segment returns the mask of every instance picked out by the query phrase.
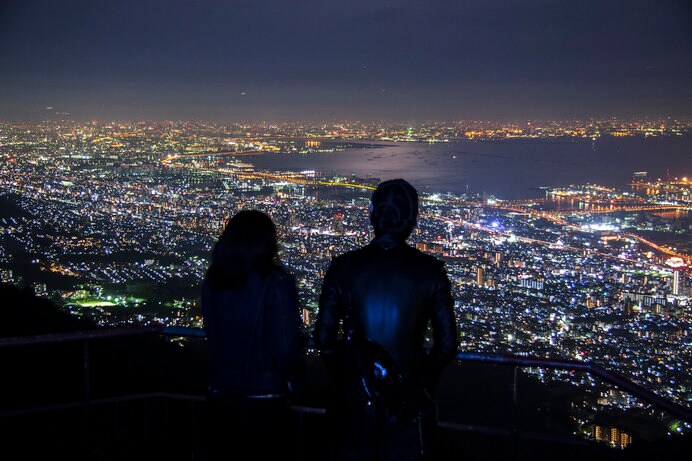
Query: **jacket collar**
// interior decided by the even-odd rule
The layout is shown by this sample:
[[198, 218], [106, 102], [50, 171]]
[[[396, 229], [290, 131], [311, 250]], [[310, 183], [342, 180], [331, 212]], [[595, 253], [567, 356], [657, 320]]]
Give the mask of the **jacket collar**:
[[371, 243], [380, 247], [386, 250], [399, 246], [403, 245], [405, 244], [405, 240], [398, 239], [393, 236], [389, 234], [384, 234], [374, 238]]

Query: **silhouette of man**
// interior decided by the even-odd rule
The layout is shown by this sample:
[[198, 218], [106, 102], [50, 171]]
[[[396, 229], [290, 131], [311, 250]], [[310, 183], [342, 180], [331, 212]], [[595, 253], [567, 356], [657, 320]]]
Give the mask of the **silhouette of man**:
[[[418, 195], [416, 189], [402, 178], [381, 182], [372, 195], [369, 213], [375, 236], [366, 246], [333, 258], [324, 278], [319, 301], [319, 310], [314, 333], [315, 344], [320, 352], [335, 389], [334, 399], [329, 409], [336, 458], [340, 460], [428, 460], [437, 422], [435, 390], [443, 369], [454, 359], [458, 345], [458, 337], [450, 282], [443, 262], [408, 245], [407, 240], [417, 224], [418, 210]], [[380, 377], [397, 373], [403, 384], [403, 397], [398, 408], [381, 406], [366, 398], [356, 401], [352, 391], [359, 386], [350, 381], [346, 368], [345, 342], [349, 336], [362, 337], [380, 344], [391, 358], [393, 369], [381, 370]], [[427, 332], [432, 332], [432, 347], [426, 347]], [[394, 387], [390, 391], [386, 389], [370, 389], [384, 394], [397, 391]], [[386, 360], [376, 365], [382, 368]]]

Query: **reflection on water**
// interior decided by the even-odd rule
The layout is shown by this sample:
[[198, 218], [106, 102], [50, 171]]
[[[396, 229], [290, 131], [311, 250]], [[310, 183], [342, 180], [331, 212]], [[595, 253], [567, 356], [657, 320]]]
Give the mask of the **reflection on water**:
[[[565, 211], [588, 212], [597, 214], [599, 212], [608, 212], [609, 214], [614, 211], [621, 210], [623, 206], [612, 204], [589, 203], [573, 199], [547, 199], [536, 200], [535, 208], [547, 211]], [[673, 210], [646, 210], [641, 212], [650, 216], [659, 218], [665, 220], [676, 221], [682, 219], [690, 218], [690, 212], [679, 209]]]
[[323, 174], [385, 179], [403, 176], [422, 191], [461, 194], [468, 192], [489, 194], [501, 199], [544, 198], [546, 193], [540, 187], [560, 187], [576, 184], [592, 183], [627, 190], [634, 171], [648, 171], [651, 178], [664, 177], [667, 171], [673, 176], [692, 175], [692, 143], [689, 136], [676, 137], [642, 138], [601, 138], [597, 140], [563, 140], [462, 141], [455, 143], [436, 144], [420, 143], [382, 143], [384, 147], [352, 148], [336, 152], [323, 152], [308, 154], [269, 154], [254, 156], [250, 160], [257, 168], [281, 170], [315, 170]]

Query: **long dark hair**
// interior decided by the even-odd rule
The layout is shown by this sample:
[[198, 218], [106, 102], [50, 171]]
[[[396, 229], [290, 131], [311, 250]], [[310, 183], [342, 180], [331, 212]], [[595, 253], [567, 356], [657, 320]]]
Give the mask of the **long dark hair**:
[[280, 265], [278, 254], [278, 248], [276, 227], [268, 215], [258, 210], [242, 210], [234, 215], [227, 223], [223, 232], [212, 249], [211, 263], [205, 277], [214, 288], [231, 288], [243, 285], [251, 272], [258, 272], [263, 275], [268, 274], [274, 268]]

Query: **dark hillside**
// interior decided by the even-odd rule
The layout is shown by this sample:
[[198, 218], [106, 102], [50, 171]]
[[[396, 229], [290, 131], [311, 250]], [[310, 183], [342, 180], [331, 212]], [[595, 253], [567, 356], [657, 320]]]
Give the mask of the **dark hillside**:
[[49, 300], [37, 297], [30, 288], [21, 288], [8, 284], [0, 284], [0, 333], [0, 337], [8, 337], [33, 335], [86, 330], [97, 328], [96, 324], [86, 319], [81, 319], [61, 310], [59, 306]]

